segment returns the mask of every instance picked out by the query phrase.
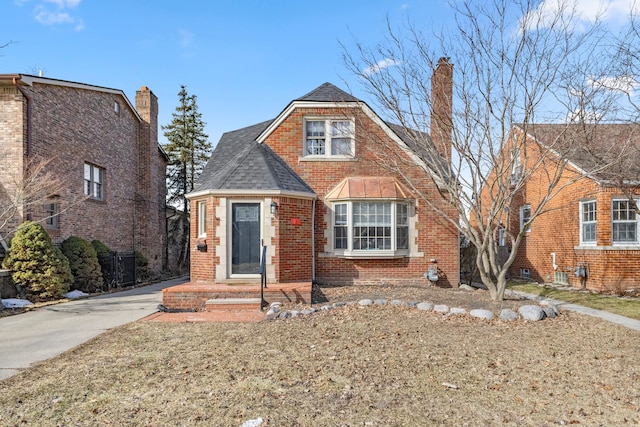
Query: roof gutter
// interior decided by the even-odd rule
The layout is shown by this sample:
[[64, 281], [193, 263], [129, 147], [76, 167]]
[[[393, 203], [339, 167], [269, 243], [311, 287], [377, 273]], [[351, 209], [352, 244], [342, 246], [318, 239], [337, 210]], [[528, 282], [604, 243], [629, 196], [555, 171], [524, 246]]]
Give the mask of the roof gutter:
[[29, 158], [30, 153], [32, 134], [32, 102], [31, 98], [24, 89], [20, 87], [17, 81], [18, 77], [12, 77], [13, 84], [21, 93], [27, 101], [27, 139], [25, 151], [25, 155]]

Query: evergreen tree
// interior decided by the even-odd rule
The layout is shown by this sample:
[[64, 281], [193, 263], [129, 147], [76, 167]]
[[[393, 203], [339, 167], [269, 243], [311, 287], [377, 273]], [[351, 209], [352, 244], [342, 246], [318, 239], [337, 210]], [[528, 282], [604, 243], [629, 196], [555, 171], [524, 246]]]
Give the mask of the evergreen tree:
[[53, 247], [50, 237], [41, 225], [27, 220], [15, 234], [11, 241], [9, 254], [3, 263], [3, 267], [12, 270], [12, 276], [14, 283], [22, 288], [30, 297], [47, 300], [58, 298], [68, 291], [70, 284], [74, 281], [71, 273], [68, 260], [59, 249]]
[[102, 273], [97, 254], [91, 243], [86, 240], [76, 236], [71, 236], [62, 242], [60, 249], [69, 261], [71, 272], [74, 278], [73, 287], [83, 292], [92, 293], [101, 290], [103, 282]]
[[[167, 203], [182, 210], [181, 214], [187, 218], [189, 214], [189, 205], [185, 195], [194, 190], [194, 182], [201, 172], [210, 156], [212, 147], [208, 140], [208, 135], [204, 133], [205, 123], [198, 109], [196, 96], [187, 94], [186, 88], [183, 84], [178, 94], [179, 102], [170, 124], [162, 127], [164, 134], [168, 141], [163, 147], [169, 158], [169, 162], [167, 170]], [[184, 266], [188, 263], [189, 237], [189, 221], [178, 221], [177, 224], [183, 224], [183, 230], [171, 234], [180, 236], [179, 244], [181, 248], [177, 263], [179, 268]]]

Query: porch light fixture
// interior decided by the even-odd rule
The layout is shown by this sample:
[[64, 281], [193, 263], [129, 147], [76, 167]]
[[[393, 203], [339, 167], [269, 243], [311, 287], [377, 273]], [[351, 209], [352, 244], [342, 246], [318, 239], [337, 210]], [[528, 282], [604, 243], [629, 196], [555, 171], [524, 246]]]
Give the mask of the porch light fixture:
[[277, 203], [274, 201], [272, 201], [270, 205], [270, 211], [271, 215], [275, 215], [277, 210]]

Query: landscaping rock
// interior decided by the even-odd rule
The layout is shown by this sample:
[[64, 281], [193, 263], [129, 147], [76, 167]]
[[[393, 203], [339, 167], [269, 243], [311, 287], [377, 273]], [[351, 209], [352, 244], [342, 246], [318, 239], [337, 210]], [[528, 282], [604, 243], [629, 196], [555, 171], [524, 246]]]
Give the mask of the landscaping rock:
[[547, 306], [546, 307], [542, 307], [542, 309], [544, 312], [546, 317], [550, 318], [554, 318], [556, 317], [556, 313], [555, 312], [551, 307]]
[[517, 313], [510, 309], [503, 309], [500, 314], [499, 317], [501, 320], [505, 320], [510, 321], [516, 320], [520, 317]]
[[320, 308], [320, 310], [324, 311], [328, 311], [334, 308], [333, 306], [329, 305], [325, 305]]
[[341, 302], [335, 302], [333, 305], [334, 308], [341, 307], [341, 306], [345, 306], [346, 304], [347, 303], [343, 302], [339, 301]]
[[291, 317], [289, 312], [287, 311], [283, 311], [282, 313], [281, 311], [278, 317], [281, 319], [286, 319], [290, 317]]
[[467, 312], [467, 310], [463, 308], [456, 307], [452, 307], [451, 309], [450, 307], [449, 314], [455, 315], [453, 314], [466, 314]]
[[372, 305], [373, 303], [374, 302], [370, 299], [364, 299], [359, 301], [359, 305], [363, 307], [366, 306]]
[[402, 301], [400, 300], [393, 300], [389, 303], [392, 305], [399, 306], [397, 305], [402, 305]]
[[539, 321], [545, 318], [545, 313], [541, 307], [536, 305], [523, 305], [517, 310], [520, 315], [524, 320], [535, 321]]
[[313, 311], [309, 309], [305, 309], [301, 311], [301, 314], [304, 315], [309, 315], [313, 313], [315, 311]]
[[447, 305], [439, 304], [440, 305], [435, 305], [433, 308], [434, 311], [440, 313], [447, 313], [449, 312], [449, 308]]
[[386, 299], [375, 299], [374, 302], [374, 304], [379, 305], [386, 305], [387, 301]]
[[435, 306], [431, 303], [427, 302], [422, 302], [415, 305], [418, 310], [425, 311], [429, 311], [433, 309], [434, 307]]
[[554, 312], [556, 316], [560, 314], [560, 310], [559, 307], [552, 303], [548, 301], [541, 301], [540, 304], [545, 307], [549, 307]]
[[461, 284], [458, 289], [461, 290], [466, 291], [470, 291], [472, 292], [476, 290], [475, 288], [466, 284]]
[[494, 318], [493, 312], [490, 311], [485, 309], [472, 309], [469, 314], [473, 317], [489, 320]]
[[290, 313], [291, 318], [292, 317], [296, 317], [300, 315], [300, 312], [296, 310], [292, 310]]
[[418, 303], [417, 301], [409, 301], [404, 304], [408, 307], [415, 307], [419, 304]]

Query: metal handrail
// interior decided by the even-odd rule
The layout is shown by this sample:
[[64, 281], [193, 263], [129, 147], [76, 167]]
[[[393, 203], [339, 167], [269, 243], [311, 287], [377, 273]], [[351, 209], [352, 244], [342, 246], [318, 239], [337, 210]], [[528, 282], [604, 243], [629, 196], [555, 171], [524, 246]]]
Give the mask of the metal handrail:
[[264, 294], [264, 289], [267, 288], [266, 271], [266, 246], [262, 246], [261, 260], [260, 265], [261, 284], [260, 287], [260, 297], [261, 301], [260, 310], [263, 311], [265, 305]]

